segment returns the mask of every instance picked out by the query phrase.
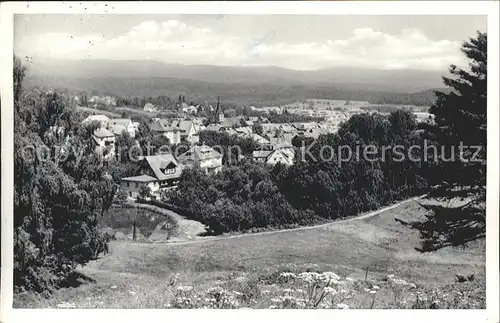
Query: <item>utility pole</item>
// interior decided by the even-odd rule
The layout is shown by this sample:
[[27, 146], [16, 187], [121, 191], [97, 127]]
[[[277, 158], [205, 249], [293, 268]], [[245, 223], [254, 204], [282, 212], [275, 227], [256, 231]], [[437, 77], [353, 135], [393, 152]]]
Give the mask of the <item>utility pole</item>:
[[133, 224], [133, 241], [137, 240], [136, 239], [136, 227], [137, 211], [137, 207], [136, 205], [135, 210], [136, 210]]

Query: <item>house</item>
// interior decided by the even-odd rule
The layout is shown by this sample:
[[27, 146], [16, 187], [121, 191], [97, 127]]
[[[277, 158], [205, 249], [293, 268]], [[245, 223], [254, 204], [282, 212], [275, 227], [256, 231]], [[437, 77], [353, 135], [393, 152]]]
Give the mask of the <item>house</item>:
[[186, 106], [188, 107], [184, 106], [182, 107], [182, 111], [185, 113], [192, 114], [194, 115], [198, 113], [198, 107], [192, 105], [190, 106]]
[[415, 116], [417, 122], [420, 123], [426, 123], [433, 124], [435, 119], [435, 117], [433, 114], [425, 112], [413, 112], [413, 113]]
[[140, 124], [139, 122], [132, 122], [133, 128], [135, 132], [137, 132], [139, 128]]
[[247, 126], [248, 127], [241, 127], [235, 128], [235, 131], [239, 134], [244, 134], [242, 135], [246, 134], [247, 135], [253, 133], [252, 128]]
[[90, 104], [96, 104], [100, 103], [101, 100], [99, 96], [93, 96], [87, 100], [87, 103]]
[[123, 131], [127, 132], [133, 139], [135, 136], [135, 128], [133, 122], [129, 119], [111, 119], [109, 123], [110, 130], [116, 135], [120, 135]]
[[214, 174], [219, 172], [222, 168], [222, 155], [210, 147], [205, 145], [200, 146], [195, 146], [193, 147], [185, 153], [178, 157], [179, 162], [186, 167], [199, 167], [203, 170], [208, 174]]
[[278, 147], [271, 150], [257, 150], [252, 153], [253, 160], [257, 162], [263, 162], [268, 164], [273, 165], [280, 163], [287, 165], [293, 165], [295, 156], [295, 151], [290, 147]]
[[158, 109], [151, 103], [146, 103], [143, 109], [143, 111], [150, 112], [157, 112]]
[[109, 124], [110, 120], [107, 116], [103, 115], [90, 115], [82, 121], [82, 124], [89, 124], [95, 121], [100, 123], [100, 127], [107, 128], [108, 124]]
[[92, 136], [96, 145], [96, 151], [102, 154], [103, 158], [106, 159], [112, 158], [115, 154], [115, 134], [104, 128], [100, 128], [95, 130]]
[[252, 139], [253, 140], [258, 144], [261, 145], [265, 145], [271, 143], [267, 139], [257, 134], [253, 133], [247, 136], [247, 137]]
[[232, 117], [226, 118], [224, 115], [224, 113], [219, 113], [218, 118], [218, 123], [224, 127], [227, 128], [243, 127], [243, 124], [242, 119], [243, 121], [245, 120], [241, 117]]
[[177, 144], [181, 142], [181, 134], [180, 129], [178, 129], [171, 127], [171, 123], [166, 119], [158, 119], [153, 122], [150, 127], [151, 131], [155, 133], [160, 134], [168, 138], [170, 143], [173, 144]]
[[207, 131], [216, 131], [216, 132], [220, 131], [224, 131], [225, 129], [222, 125], [218, 124], [210, 124], [205, 127], [206, 132]]
[[158, 196], [162, 190], [167, 190], [175, 188], [182, 173], [183, 166], [179, 164], [171, 153], [151, 156], [145, 156], [141, 161], [139, 165], [139, 169], [136, 176], [123, 178], [121, 179], [120, 188], [123, 191], [131, 198], [137, 198], [142, 187], [146, 186], [150, 187], [150, 191], [153, 196]]
[[181, 140], [184, 140], [192, 144], [195, 144], [199, 142], [199, 129], [197, 124], [191, 120], [178, 120], [174, 122], [172, 126], [177, 128], [180, 129]]
[[183, 140], [184, 140], [192, 144], [195, 144], [199, 142], [199, 129], [197, 123], [190, 120], [175, 120], [171, 121], [164, 119], [160, 119], [151, 123], [151, 131], [161, 134], [167, 137], [171, 144], [179, 144]]

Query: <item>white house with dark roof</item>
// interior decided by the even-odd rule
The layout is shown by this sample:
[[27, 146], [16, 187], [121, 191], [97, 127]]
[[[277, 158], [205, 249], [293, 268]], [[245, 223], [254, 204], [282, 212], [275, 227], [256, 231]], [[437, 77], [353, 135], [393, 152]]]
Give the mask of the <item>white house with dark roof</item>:
[[149, 156], [145, 156], [141, 161], [139, 165], [140, 166], [136, 176], [124, 178], [121, 179], [120, 189], [126, 193], [130, 198], [136, 198], [143, 186], [148, 186], [150, 189], [153, 196], [158, 196], [162, 190], [175, 188], [182, 173], [183, 166], [176, 160], [172, 154], [168, 153], [168, 154]]
[[151, 103], [146, 103], [144, 107], [143, 106], [143, 111], [150, 112], [157, 112], [158, 109]]
[[171, 121], [166, 119], [160, 119], [155, 121], [151, 125], [151, 131], [156, 133], [161, 134], [168, 138], [171, 144], [179, 144], [181, 140], [185, 140], [191, 144], [195, 144], [199, 142], [199, 128], [197, 123], [190, 120], [175, 120]]
[[193, 147], [185, 153], [178, 157], [179, 162], [186, 167], [199, 167], [203, 170], [208, 174], [214, 174], [220, 172], [222, 168], [222, 155], [209, 146], [203, 145], [201, 146], [195, 146]]
[[124, 131], [127, 132], [133, 139], [135, 136], [135, 128], [134, 124], [131, 119], [111, 119], [109, 123], [109, 128], [111, 132], [118, 136], [119, 135]]
[[252, 156], [254, 161], [259, 162], [263, 162], [272, 165], [279, 163], [281, 163], [289, 166], [294, 164], [295, 152], [292, 148], [278, 148], [271, 150], [261, 150], [253, 151]]
[[112, 158], [115, 154], [115, 135], [107, 129], [103, 128], [99, 128], [94, 131], [92, 137], [96, 145], [96, 150], [101, 153], [104, 159]]

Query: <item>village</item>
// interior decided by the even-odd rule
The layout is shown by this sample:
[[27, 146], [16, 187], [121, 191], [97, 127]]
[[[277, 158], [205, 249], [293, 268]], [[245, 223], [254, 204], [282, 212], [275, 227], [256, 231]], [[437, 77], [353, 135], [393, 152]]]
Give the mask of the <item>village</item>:
[[[161, 116], [165, 109], [149, 102], [144, 105], [142, 111], [156, 116], [147, 119], [150, 123], [146, 125], [155, 135], [165, 137], [171, 145], [187, 144], [188, 150], [178, 155], [168, 152], [149, 155], [143, 150], [137, 161], [139, 170], [135, 176], [121, 178], [120, 189], [131, 199], [137, 199], [144, 187], [148, 188], [150, 198], [158, 198], [162, 191], [175, 189], [184, 168], [198, 167], [208, 174], [215, 174], [220, 172], [223, 166], [223, 157], [220, 152], [200, 141], [200, 131], [211, 131], [254, 141], [259, 147], [251, 153], [251, 161], [271, 165], [281, 164], [290, 166], [295, 163], [296, 149], [293, 144], [293, 139], [297, 137], [316, 139], [321, 135], [337, 132], [340, 125], [354, 115], [363, 113], [388, 115], [390, 113], [369, 109], [370, 103], [366, 101], [357, 101], [312, 99], [283, 106], [264, 106], [260, 108], [249, 106], [253, 116], [235, 115], [234, 109], [222, 109], [219, 101], [216, 106], [187, 105], [184, 101], [177, 105], [177, 114], [173, 117], [165, 118]], [[102, 155], [104, 160], [109, 160], [117, 157], [117, 137], [125, 133], [135, 140], [135, 145], [141, 149], [137, 136], [140, 123], [129, 118], [111, 118], [103, 114], [94, 113], [83, 120], [82, 124], [98, 122], [100, 126], [93, 133], [96, 149]], [[269, 120], [269, 115], [284, 115], [282, 114], [316, 119], [318, 121], [273, 123]], [[107, 106], [115, 107], [117, 100], [109, 96], [93, 96], [87, 101], [89, 107]], [[413, 112], [417, 122], [432, 122], [432, 115], [426, 112]], [[79, 97], [74, 97], [75, 102], [80, 102]]]
[[[253, 13], [253, 8], [233, 14], [218, 3], [206, 13], [147, 13], [120, 14], [113, 4], [104, 5], [111, 14], [94, 14], [97, 8], [87, 6], [83, 14], [31, 14], [33, 4], [13, 16], [14, 51], [6, 89], [14, 107], [2, 110], [6, 128], [13, 127], [13, 135], [5, 136], [3, 155], [14, 162], [2, 163], [2, 177], [10, 190], [3, 201], [2, 235], [8, 251], [2, 258], [2, 293], [12, 313], [30, 309], [159, 309], [167, 311], [181, 309], [286, 309], [459, 309], [492, 310], [498, 295], [489, 293], [491, 270], [489, 220], [498, 218], [495, 200], [499, 182], [486, 180], [499, 162], [490, 138], [499, 135], [487, 120], [498, 94], [489, 90], [487, 61], [498, 61], [487, 41], [492, 5], [467, 17], [465, 8], [446, 16], [429, 5], [429, 15], [416, 14], [416, 6], [399, 17], [387, 15], [388, 7], [375, 8], [380, 14], [360, 15], [354, 12], [341, 15], [334, 9], [314, 14], [288, 2], [285, 12]], [[143, 310], [134, 320], [145, 318]]]

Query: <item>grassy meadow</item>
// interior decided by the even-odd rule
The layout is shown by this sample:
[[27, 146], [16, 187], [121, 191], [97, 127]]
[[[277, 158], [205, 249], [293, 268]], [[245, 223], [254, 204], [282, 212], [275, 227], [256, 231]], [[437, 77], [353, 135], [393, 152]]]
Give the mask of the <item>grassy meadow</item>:
[[[58, 290], [49, 300], [26, 293], [15, 295], [14, 307], [45, 308], [69, 307], [74, 308], [329, 308], [485, 308], [485, 240], [481, 239], [456, 247], [445, 247], [433, 252], [422, 253], [416, 250], [422, 240], [419, 231], [394, 220], [404, 216], [419, 220], [427, 211], [416, 201], [411, 201], [374, 216], [348, 221], [340, 221], [318, 227], [265, 234], [242, 235], [228, 239], [200, 239], [174, 243], [139, 243], [127, 240], [112, 241], [109, 254], [80, 268], [80, 272], [93, 280], [77, 287]], [[458, 282], [456, 275], [467, 277], [464, 282]]]

